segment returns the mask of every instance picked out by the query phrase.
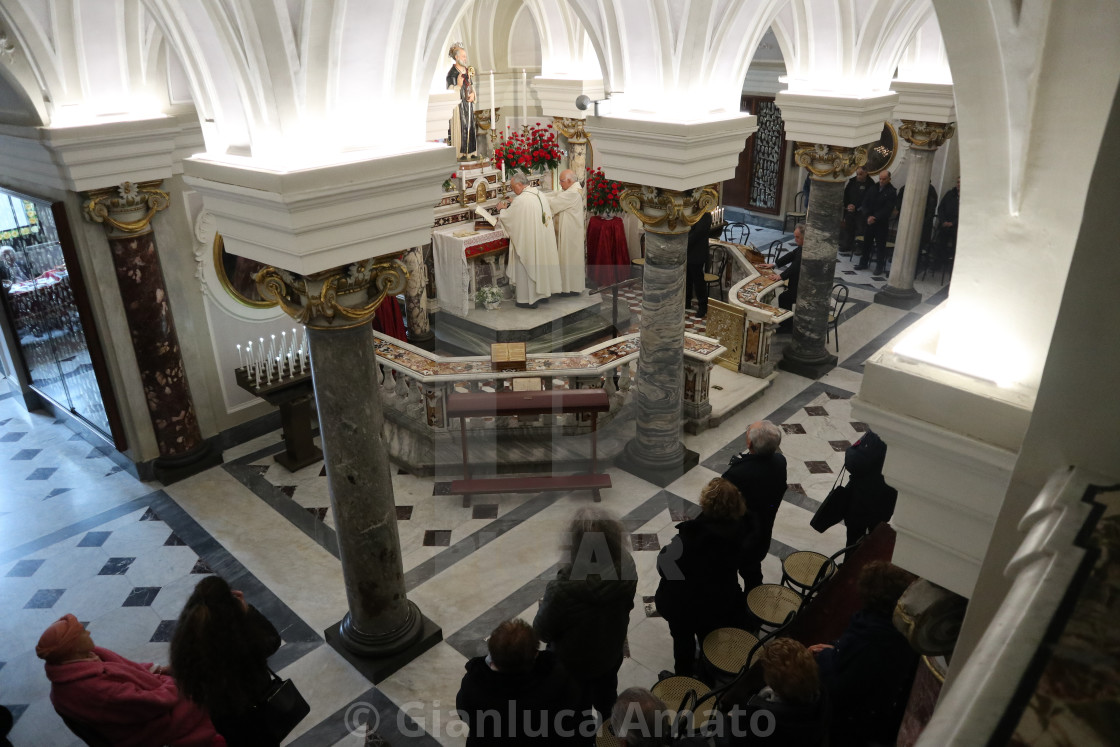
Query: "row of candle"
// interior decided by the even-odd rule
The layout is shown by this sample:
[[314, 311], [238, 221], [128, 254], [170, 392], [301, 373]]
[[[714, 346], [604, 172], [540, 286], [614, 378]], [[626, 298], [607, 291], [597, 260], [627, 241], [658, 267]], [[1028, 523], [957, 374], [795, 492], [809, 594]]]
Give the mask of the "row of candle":
[[285, 363], [289, 378], [306, 373], [308, 357], [306, 328], [300, 336], [298, 328], [292, 328], [290, 339], [286, 330], [282, 331], [278, 340], [276, 335], [272, 333], [266, 353], [265, 338], [259, 337], [255, 349], [253, 340], [248, 341], [244, 349], [240, 343], [236, 346], [239, 357], [239, 367], [256, 386], [272, 384], [274, 374], [277, 381], [282, 381], [285, 377]]

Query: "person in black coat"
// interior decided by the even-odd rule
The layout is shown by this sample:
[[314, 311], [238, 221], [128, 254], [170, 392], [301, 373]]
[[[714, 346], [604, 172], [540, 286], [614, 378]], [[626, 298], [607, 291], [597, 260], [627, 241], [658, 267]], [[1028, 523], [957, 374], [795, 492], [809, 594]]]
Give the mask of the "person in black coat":
[[712, 229], [712, 218], [710, 213], [704, 213], [698, 221], [690, 228], [688, 239], [686, 277], [686, 308], [690, 307], [694, 294], [697, 300], [697, 315], [701, 317], [705, 316], [707, 312], [708, 294], [707, 285], [704, 279], [705, 267], [709, 257], [709, 235]]
[[857, 442], [848, 448], [845, 454], [845, 466], [850, 476], [848, 484], [849, 501], [843, 517], [847, 530], [846, 546], [851, 546], [882, 522], [890, 522], [897, 500], [897, 491], [886, 483], [882, 472], [888, 445], [870, 429]]
[[857, 269], [866, 269], [873, 259], [875, 262], [874, 272], [881, 275], [885, 270], [887, 259], [887, 241], [890, 219], [895, 209], [897, 201], [896, 189], [891, 183], [891, 174], [887, 169], [879, 172], [879, 187], [874, 192], [868, 191], [863, 206], [864, 211], [867, 216], [867, 230], [865, 234], [865, 250]]
[[855, 176], [850, 179], [845, 187], [843, 202], [842, 220], [839, 244], [839, 252], [844, 253], [853, 253], [855, 246], [855, 240], [857, 236], [866, 236], [866, 214], [863, 209], [863, 204], [868, 192], [877, 190], [875, 183], [868, 175], [864, 167], [860, 167]]
[[729, 468], [721, 475], [736, 487], [742, 496], [747, 513], [755, 524], [755, 532], [751, 538], [749, 551], [740, 570], [747, 591], [762, 582], [760, 564], [769, 551], [776, 516], [787, 488], [786, 458], [777, 451], [781, 441], [781, 430], [769, 421], [758, 421], [749, 426], [746, 433], [747, 451], [732, 457]]
[[563, 666], [581, 686], [584, 707], [594, 706], [604, 718], [608, 716], [617, 696], [617, 674], [624, 657], [624, 644], [637, 587], [637, 572], [626, 542], [626, 534], [622, 524], [605, 510], [595, 507], [583, 507], [576, 512], [568, 531], [568, 554], [558, 571], [556, 578], [548, 583], [533, 625], [541, 640], [547, 643]]
[[456, 700], [458, 715], [468, 725], [470, 733], [466, 741], [467, 747], [532, 744], [551, 745], [591, 744], [595, 729], [593, 717], [579, 710], [579, 688], [550, 651], [539, 651], [539, 639], [531, 626], [522, 619], [502, 622], [491, 634], [488, 640], [489, 655], [469, 659]]
[[960, 192], [960, 178], [958, 175], [955, 188], [945, 193], [937, 210], [938, 236], [937, 246], [940, 260], [947, 258], [955, 247], [959, 218]]
[[797, 297], [801, 264], [805, 227], [804, 223], [798, 223], [794, 230], [793, 237], [795, 248], [782, 256], [774, 263], [760, 265], [764, 269], [777, 268], [788, 268], [781, 272], [781, 276], [787, 283], [786, 289], [778, 296], [778, 307], [786, 309], [792, 309]]
[[655, 595], [657, 610], [668, 623], [672, 638], [676, 675], [691, 675], [695, 669], [696, 644], [715, 628], [741, 626], [745, 621], [745, 600], [736, 575], [749, 551], [749, 526], [742, 521], [745, 510], [743, 501], [734, 485], [721, 478], [714, 478], [703, 490], [700, 499], [701, 513], [697, 518], [677, 524], [678, 535], [659, 553], [657, 567], [661, 579]]
[[817, 644], [809, 648], [816, 656], [822, 683], [834, 708], [830, 747], [863, 747], [867, 745], [895, 744], [908, 699], [919, 658], [905, 637], [892, 623], [893, 611], [899, 599], [916, 577], [886, 561], [874, 561], [864, 568], [858, 580], [858, 589], [864, 607], [853, 615], [847, 628], [837, 641], [830, 644]]

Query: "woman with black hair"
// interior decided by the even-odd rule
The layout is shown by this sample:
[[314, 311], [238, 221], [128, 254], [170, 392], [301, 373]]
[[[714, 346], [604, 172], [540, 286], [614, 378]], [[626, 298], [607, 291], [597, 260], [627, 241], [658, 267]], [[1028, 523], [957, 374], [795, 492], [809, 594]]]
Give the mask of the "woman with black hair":
[[170, 663], [180, 692], [207, 710], [216, 731], [224, 737], [229, 746], [274, 747], [280, 743], [267, 727], [265, 714], [258, 707], [276, 687], [266, 659], [280, 647], [281, 639], [275, 627], [255, 608], [246, 602], [241, 591], [234, 590], [219, 576], [208, 576], [199, 582], [180, 615], [170, 646]]

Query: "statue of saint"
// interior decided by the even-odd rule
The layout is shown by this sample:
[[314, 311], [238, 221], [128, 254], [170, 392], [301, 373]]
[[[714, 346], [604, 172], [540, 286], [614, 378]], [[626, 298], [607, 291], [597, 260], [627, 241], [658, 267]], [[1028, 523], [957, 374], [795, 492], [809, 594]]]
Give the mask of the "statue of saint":
[[474, 83], [475, 70], [468, 65], [467, 51], [461, 43], [454, 43], [449, 50], [449, 56], [455, 61], [446, 76], [446, 83], [449, 90], [459, 91], [459, 103], [453, 111], [450, 121], [451, 142], [460, 161], [477, 155], [477, 144], [476, 123], [474, 113], [476, 94]]

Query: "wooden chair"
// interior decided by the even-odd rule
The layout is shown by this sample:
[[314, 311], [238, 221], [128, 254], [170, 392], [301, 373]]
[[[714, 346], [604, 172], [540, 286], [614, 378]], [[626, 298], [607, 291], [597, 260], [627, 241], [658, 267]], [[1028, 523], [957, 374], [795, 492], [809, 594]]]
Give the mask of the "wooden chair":
[[821, 587], [835, 575], [844, 556], [856, 548], [862, 541], [863, 537], [851, 546], [844, 547], [829, 557], [813, 551], [797, 551], [789, 554], [782, 562], [783, 576], [781, 584], [788, 586], [799, 593], [807, 603], [814, 597]]
[[774, 628], [784, 625], [792, 612], [795, 616], [803, 604], [803, 597], [792, 589], [778, 584], [761, 584], [750, 590], [747, 595], [747, 609], [750, 617], [760, 631], [766, 628]]
[[765, 255], [767, 263], [775, 264], [780, 257], [784, 254], [787, 248], [784, 242], [780, 239], [771, 242]]
[[807, 213], [807, 194], [803, 191], [799, 191], [795, 197], [795, 210], [786, 213], [783, 227], [785, 232], [790, 232], [799, 223], [805, 220]]
[[848, 300], [849, 294], [849, 290], [846, 285], [838, 283], [834, 285], [830, 294], [831, 297], [828, 318], [826, 329], [826, 345], [829, 339], [829, 327], [836, 339], [835, 345], [837, 353], [839, 353], [838, 328], [838, 322], [844, 307]]
[[746, 246], [749, 242], [751, 230], [749, 225], [742, 222], [729, 222], [724, 229], [723, 233], [727, 241]]
[[723, 247], [716, 246], [709, 249], [709, 259], [705, 266], [704, 279], [706, 286], [709, 291], [714, 284], [717, 287], [719, 300], [725, 301], [723, 283], [722, 282], [727, 265], [728, 257]]
[[747, 631], [737, 628], [719, 628], [709, 633], [704, 639], [701, 647], [702, 665], [709, 675], [711, 681], [717, 687], [726, 684], [736, 677], [742, 669], [750, 664], [752, 652], [756, 650], [758, 638]]
[[674, 723], [686, 712], [690, 712], [691, 720], [690, 728], [695, 729], [703, 725], [710, 717], [716, 705], [713, 700], [697, 707], [697, 700], [706, 701], [711, 688], [701, 681], [692, 677], [674, 675], [661, 680], [650, 688], [650, 692], [662, 700], [673, 714], [671, 719]]

